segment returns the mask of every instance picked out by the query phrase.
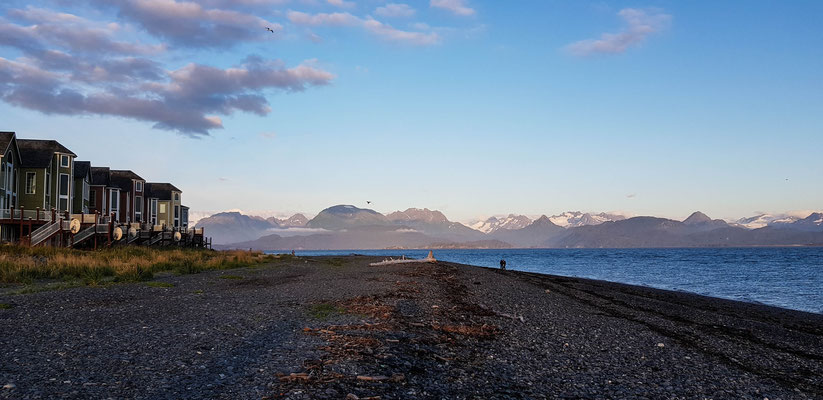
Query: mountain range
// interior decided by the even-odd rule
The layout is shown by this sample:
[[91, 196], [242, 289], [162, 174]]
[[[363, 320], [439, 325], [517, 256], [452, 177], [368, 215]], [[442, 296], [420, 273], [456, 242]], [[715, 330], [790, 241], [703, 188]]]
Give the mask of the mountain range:
[[319, 249], [446, 248], [602, 248], [770, 246], [823, 245], [823, 213], [812, 213], [804, 218], [771, 218], [760, 216], [728, 223], [696, 211], [683, 221], [645, 216], [628, 218], [617, 214], [569, 212], [549, 217], [544, 215], [534, 220], [522, 215], [511, 214], [505, 217], [493, 217], [469, 226], [449, 220], [441, 211], [413, 208], [386, 214], [350, 205], [337, 205], [323, 210], [311, 220], [300, 214], [284, 219], [254, 217], [235, 212], [218, 213], [198, 221], [196, 227], [204, 227], [217, 246], [223, 248], [251, 248], [267, 250]]

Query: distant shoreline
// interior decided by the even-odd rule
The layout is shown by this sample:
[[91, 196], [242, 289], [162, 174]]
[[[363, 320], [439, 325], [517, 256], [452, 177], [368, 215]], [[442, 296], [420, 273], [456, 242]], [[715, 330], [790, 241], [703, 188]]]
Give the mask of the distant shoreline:
[[[404, 250], [417, 251], [440, 250], [651, 250], [658, 249], [662, 250], [669, 249], [746, 249], [769, 248], [816, 248], [823, 247], [823, 244], [809, 244], [807, 245], [763, 245], [741, 246], [698, 246], [676, 247], [517, 247], [495, 248], [453, 247], [418, 247], [402, 248], [398, 247], [376, 248], [316, 249], [295, 248], [293, 249], [265, 249], [252, 248], [256, 251], [262, 251], [267, 253], [278, 252], [305, 251], [381, 251]], [[244, 248], [228, 245], [214, 245], [215, 249], [222, 250], [244, 250]]]

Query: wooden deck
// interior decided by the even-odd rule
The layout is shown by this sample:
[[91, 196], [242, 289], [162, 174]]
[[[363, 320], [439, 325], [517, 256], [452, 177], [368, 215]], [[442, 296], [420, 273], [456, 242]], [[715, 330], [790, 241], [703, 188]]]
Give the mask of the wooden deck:
[[203, 228], [169, 228], [163, 225], [152, 225], [144, 223], [122, 223], [115, 220], [114, 215], [61, 213], [54, 210], [46, 211], [18, 208], [0, 210], [0, 225], [11, 229], [15, 237], [11, 242], [29, 246], [40, 246], [71, 247], [91, 249], [106, 247], [129, 245], [187, 247], [200, 248], [211, 248], [212, 243], [211, 238], [205, 237]]

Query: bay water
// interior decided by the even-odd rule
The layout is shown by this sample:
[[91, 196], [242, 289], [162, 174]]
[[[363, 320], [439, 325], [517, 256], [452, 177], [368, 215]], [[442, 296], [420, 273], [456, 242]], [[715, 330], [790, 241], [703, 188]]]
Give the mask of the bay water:
[[[677, 249], [456, 249], [434, 250], [434, 256], [439, 260], [494, 268], [498, 268], [500, 259], [506, 259], [508, 269], [556, 275], [603, 280], [692, 293], [734, 300], [759, 303], [815, 313], [823, 313], [823, 247], [791, 247], [787, 248], [699, 248]], [[342, 251], [297, 251], [297, 255], [347, 255], [352, 253], [396, 258], [402, 256], [424, 259], [429, 250], [346, 250]]]

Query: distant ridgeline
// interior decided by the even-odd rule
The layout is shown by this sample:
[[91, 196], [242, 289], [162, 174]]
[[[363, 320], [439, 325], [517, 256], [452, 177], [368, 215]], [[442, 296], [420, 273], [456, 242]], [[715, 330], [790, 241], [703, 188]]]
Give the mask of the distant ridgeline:
[[520, 215], [489, 219], [469, 226], [448, 220], [440, 211], [413, 208], [384, 215], [373, 210], [347, 205], [338, 205], [326, 209], [310, 220], [300, 214], [284, 220], [243, 215], [238, 212], [219, 213], [200, 220], [196, 227], [207, 227], [217, 247], [269, 250], [324, 250], [410, 248], [623, 248], [788, 246], [823, 245], [823, 213], [814, 213], [804, 218], [780, 217], [765, 215], [743, 219], [734, 223], [710, 218], [699, 211], [682, 221], [653, 217], [626, 218], [620, 215], [570, 212], [550, 217], [542, 216], [536, 220]]

